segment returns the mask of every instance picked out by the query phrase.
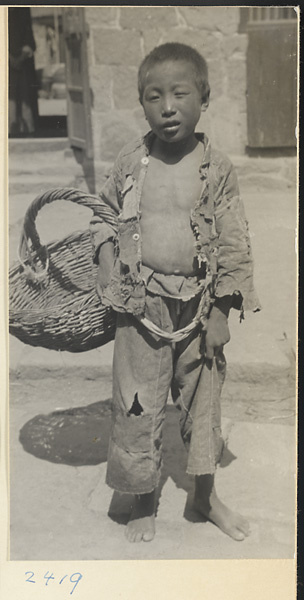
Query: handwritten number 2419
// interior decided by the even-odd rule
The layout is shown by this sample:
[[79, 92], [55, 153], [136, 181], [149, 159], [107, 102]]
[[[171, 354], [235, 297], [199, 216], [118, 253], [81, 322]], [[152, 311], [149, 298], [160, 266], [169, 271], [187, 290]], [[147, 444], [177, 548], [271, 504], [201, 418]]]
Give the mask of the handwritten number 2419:
[[[71, 594], [73, 593], [77, 585], [80, 581], [82, 578], [82, 574], [80, 573], [73, 573], [70, 577], [70, 582], [75, 584], [72, 589], [70, 593]], [[29, 571], [24, 574], [29, 576], [26, 580], [26, 581], [31, 583], [35, 583], [37, 582], [33, 579], [34, 575], [34, 571]], [[50, 580], [56, 580], [52, 572], [50, 576], [48, 570], [47, 572], [44, 576], [44, 579], [46, 579], [46, 581], [45, 585], [47, 586]], [[59, 585], [69, 576], [65, 575], [59, 582]]]

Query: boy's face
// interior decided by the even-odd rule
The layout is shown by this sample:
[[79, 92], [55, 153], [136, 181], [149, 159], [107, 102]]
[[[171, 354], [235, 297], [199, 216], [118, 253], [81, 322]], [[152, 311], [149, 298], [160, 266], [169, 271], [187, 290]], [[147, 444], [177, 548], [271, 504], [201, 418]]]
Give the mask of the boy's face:
[[194, 67], [187, 61], [167, 61], [157, 64], [148, 71], [146, 78], [142, 102], [146, 117], [152, 130], [161, 140], [171, 143], [175, 143], [190, 137], [193, 135], [202, 110], [206, 110], [208, 105], [202, 103], [201, 95], [196, 83]]

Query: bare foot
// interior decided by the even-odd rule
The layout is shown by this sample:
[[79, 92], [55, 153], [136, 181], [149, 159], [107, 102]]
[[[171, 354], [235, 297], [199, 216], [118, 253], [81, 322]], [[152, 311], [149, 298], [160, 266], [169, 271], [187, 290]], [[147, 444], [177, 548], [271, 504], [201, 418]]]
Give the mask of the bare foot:
[[137, 495], [135, 496], [130, 519], [126, 528], [125, 534], [129, 542], [151, 541], [154, 537], [155, 533], [155, 494], [154, 491], [152, 493], [148, 494]]
[[237, 513], [233, 512], [221, 502], [217, 496], [214, 485], [214, 475], [204, 475], [202, 476], [196, 476], [196, 482], [194, 504], [195, 508], [205, 517], [217, 525], [221, 530], [232, 538], [237, 541], [242, 541], [250, 534], [250, 529], [248, 521]]

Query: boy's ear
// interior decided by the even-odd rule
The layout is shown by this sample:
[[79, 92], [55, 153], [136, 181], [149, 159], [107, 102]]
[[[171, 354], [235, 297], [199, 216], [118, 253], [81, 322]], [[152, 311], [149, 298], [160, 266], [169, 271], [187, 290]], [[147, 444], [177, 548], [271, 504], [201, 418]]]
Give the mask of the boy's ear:
[[205, 112], [207, 109], [209, 105], [209, 97], [210, 93], [208, 91], [208, 94], [203, 97], [201, 107], [201, 112]]

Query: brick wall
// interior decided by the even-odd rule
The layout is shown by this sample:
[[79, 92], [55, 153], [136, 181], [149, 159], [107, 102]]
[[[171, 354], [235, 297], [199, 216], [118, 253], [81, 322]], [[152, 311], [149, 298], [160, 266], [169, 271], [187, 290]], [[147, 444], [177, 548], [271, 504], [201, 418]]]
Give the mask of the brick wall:
[[207, 112], [203, 114], [197, 130], [205, 131], [211, 138], [214, 145], [231, 154], [243, 154], [247, 140], [246, 115], [246, 57], [247, 35], [238, 33], [240, 14], [239, 7], [167, 7], [93, 7], [85, 9], [85, 16], [90, 32], [88, 43], [90, 84], [93, 94], [92, 121], [96, 162], [112, 163], [121, 147], [131, 138], [137, 137], [147, 131], [147, 123], [138, 100], [137, 87], [137, 69], [144, 56], [155, 46], [168, 41], [174, 41], [186, 43], [197, 49], [208, 61], [211, 90], [210, 105]]

